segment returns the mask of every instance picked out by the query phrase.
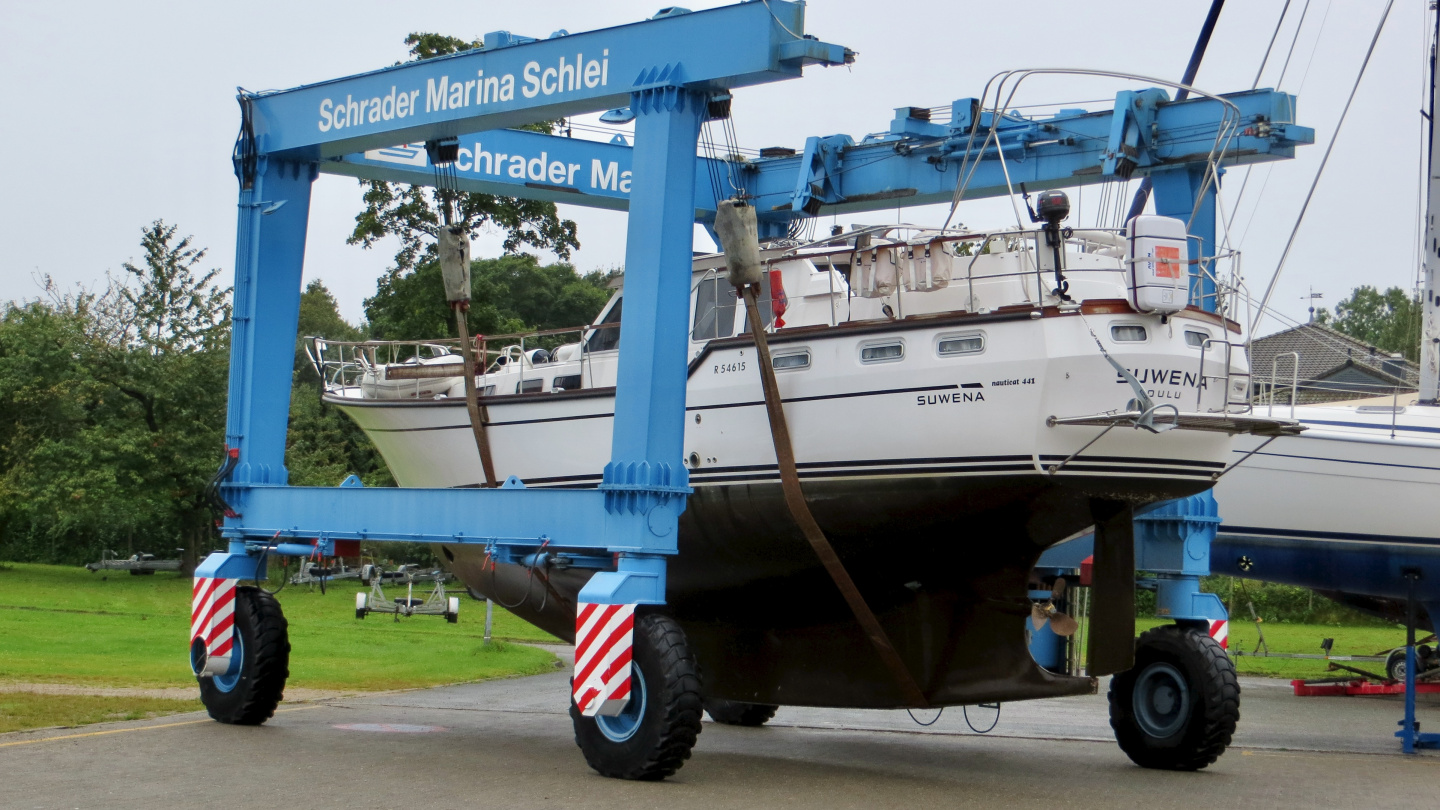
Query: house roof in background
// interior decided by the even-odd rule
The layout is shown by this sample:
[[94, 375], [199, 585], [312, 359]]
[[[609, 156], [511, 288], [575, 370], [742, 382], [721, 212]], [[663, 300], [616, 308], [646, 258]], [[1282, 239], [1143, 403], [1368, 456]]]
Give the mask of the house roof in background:
[[[1252, 341], [1250, 358], [1252, 373], [1256, 379], [1269, 379], [1275, 357], [1295, 351], [1299, 356], [1299, 379], [1302, 384], [1322, 380], [1351, 365], [1390, 385], [1418, 387], [1419, 366], [1403, 358], [1393, 358], [1386, 352], [1321, 324], [1307, 323]], [[1288, 359], [1282, 359], [1277, 367], [1282, 381], [1290, 377], [1291, 366]]]

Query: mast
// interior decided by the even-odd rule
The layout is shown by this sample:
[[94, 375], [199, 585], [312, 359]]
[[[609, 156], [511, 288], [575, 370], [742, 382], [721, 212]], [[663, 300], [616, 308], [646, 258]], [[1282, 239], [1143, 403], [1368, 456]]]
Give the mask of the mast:
[[1422, 330], [1420, 354], [1419, 402], [1427, 404], [1436, 404], [1440, 386], [1440, 297], [1440, 287], [1437, 283], [1437, 277], [1440, 273], [1440, 178], [1435, 171], [1440, 164], [1440, 145], [1435, 124], [1437, 104], [1437, 92], [1440, 88], [1440, 58], [1436, 58], [1440, 45], [1440, 12], [1436, 12], [1436, 35], [1432, 41], [1431, 64], [1432, 68], [1429, 119], [1430, 134], [1427, 169], [1427, 206], [1424, 223], [1424, 265], [1422, 275]]

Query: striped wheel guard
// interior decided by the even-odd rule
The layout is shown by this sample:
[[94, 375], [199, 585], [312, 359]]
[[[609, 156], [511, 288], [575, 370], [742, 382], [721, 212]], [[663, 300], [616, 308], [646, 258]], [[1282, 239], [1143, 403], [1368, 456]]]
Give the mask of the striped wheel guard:
[[234, 640], [234, 616], [236, 589], [239, 579], [198, 578], [194, 578], [191, 637], [192, 665], [199, 676], [223, 675], [229, 670]]
[[589, 717], [600, 715], [616, 716], [624, 709], [630, 698], [634, 612], [636, 604], [616, 605], [582, 602], [578, 604], [575, 665], [572, 689], [574, 700], [582, 715]]
[[1209, 635], [1220, 644], [1221, 647], [1228, 649], [1228, 620], [1211, 620], [1209, 623]]

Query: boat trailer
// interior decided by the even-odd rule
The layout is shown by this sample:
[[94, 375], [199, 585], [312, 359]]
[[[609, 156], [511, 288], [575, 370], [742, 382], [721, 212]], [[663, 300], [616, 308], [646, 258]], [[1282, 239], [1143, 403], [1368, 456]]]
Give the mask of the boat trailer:
[[[365, 565], [358, 578], [371, 586], [370, 591], [356, 593], [355, 611], [357, 619], [363, 619], [370, 613], [392, 614], [397, 623], [401, 616], [426, 615], [443, 616], [448, 623], [457, 623], [461, 599], [447, 596], [444, 584], [449, 576], [442, 570], [423, 572], [418, 566], [404, 565], [394, 572], [385, 572], [373, 565]], [[404, 584], [406, 596], [390, 600], [383, 591], [383, 584], [387, 579], [395, 583]], [[426, 578], [435, 584], [423, 599], [415, 597], [415, 583]]]

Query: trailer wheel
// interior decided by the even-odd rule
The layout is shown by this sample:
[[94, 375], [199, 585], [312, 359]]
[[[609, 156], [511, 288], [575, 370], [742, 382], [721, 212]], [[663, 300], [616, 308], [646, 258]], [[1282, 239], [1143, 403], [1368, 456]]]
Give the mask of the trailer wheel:
[[1137, 641], [1135, 666], [1113, 677], [1109, 693], [1110, 720], [1120, 747], [1136, 764], [1147, 768], [1194, 771], [1212, 764], [1230, 744], [1239, 716], [1239, 687], [1234, 666], [1221, 646], [1206, 634], [1171, 624], [1144, 632]]
[[632, 686], [630, 701], [620, 715], [613, 717], [584, 717], [572, 700], [570, 707], [576, 742], [590, 767], [606, 777], [641, 780], [660, 780], [675, 773], [689, 757], [701, 729], [702, 702], [698, 669], [682, 629], [673, 619], [657, 614], [637, 615], [634, 627]]
[[1398, 682], [1403, 682], [1406, 677], [1406, 652], [1405, 648], [1400, 648], [1391, 651], [1387, 657], [1386, 668], [1386, 674], [1392, 680]]
[[705, 701], [705, 710], [715, 722], [728, 725], [755, 727], [761, 726], [773, 718], [778, 708], [776, 705], [751, 703], [713, 698]]
[[269, 593], [255, 587], [239, 587], [236, 592], [234, 616], [235, 637], [230, 669], [226, 674], [198, 678], [202, 702], [213, 719], [223, 723], [241, 725], [260, 725], [270, 718], [281, 700], [288, 673], [289, 644], [287, 623], [278, 601]]

